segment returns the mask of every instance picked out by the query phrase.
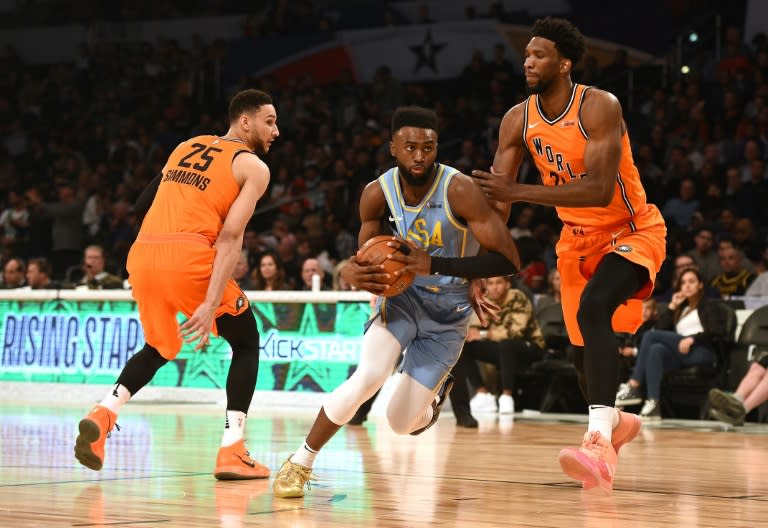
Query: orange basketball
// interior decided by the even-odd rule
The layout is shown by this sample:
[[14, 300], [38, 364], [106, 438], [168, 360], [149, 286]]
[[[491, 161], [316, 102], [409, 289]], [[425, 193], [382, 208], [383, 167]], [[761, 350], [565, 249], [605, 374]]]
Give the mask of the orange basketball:
[[[405, 264], [387, 258], [389, 255], [401, 251], [396, 247], [390, 247], [386, 244], [393, 241], [393, 235], [380, 235], [372, 238], [365, 242], [360, 249], [359, 256], [359, 260], [363, 263], [370, 264], [384, 264], [384, 272], [391, 274], [391, 282], [385, 291], [377, 294], [387, 297], [395, 296], [401, 293], [407, 289], [413, 281], [416, 276], [410, 272], [395, 277], [394, 272], [403, 268]], [[403, 244], [407, 244], [403, 239], [397, 238]]]

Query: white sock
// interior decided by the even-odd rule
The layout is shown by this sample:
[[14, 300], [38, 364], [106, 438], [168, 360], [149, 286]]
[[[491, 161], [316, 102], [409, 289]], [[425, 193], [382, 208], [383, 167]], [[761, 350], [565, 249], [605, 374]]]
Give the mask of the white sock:
[[99, 404], [107, 408], [116, 414], [119, 414], [121, 408], [131, 397], [131, 393], [122, 384], [116, 384], [114, 388]]
[[612, 431], [615, 425], [618, 424], [618, 411], [613, 407], [597, 405], [591, 405], [589, 408], [589, 418], [588, 431], [599, 431], [603, 437], [610, 441], [611, 439]]
[[222, 437], [221, 446], [224, 447], [232, 445], [243, 438], [246, 416], [246, 414], [240, 411], [230, 410], [226, 410], [226, 416], [224, 433]]
[[312, 467], [315, 459], [319, 451], [314, 450], [308, 446], [305, 441], [302, 446], [293, 454], [290, 457], [290, 461], [297, 464], [310, 468]]

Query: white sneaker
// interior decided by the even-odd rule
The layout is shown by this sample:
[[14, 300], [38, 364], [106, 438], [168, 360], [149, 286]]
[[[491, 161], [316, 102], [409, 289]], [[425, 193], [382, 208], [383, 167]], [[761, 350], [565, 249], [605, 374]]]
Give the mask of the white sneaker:
[[470, 409], [472, 414], [478, 414], [497, 413], [497, 404], [494, 395], [490, 393], [483, 393], [479, 392], [470, 400]]
[[645, 421], [650, 421], [661, 420], [661, 413], [660, 406], [656, 400], [650, 399], [645, 401], [640, 413], [641, 418]]
[[503, 394], [499, 397], [498, 404], [498, 410], [499, 414], [514, 414], [514, 398], [510, 395]]

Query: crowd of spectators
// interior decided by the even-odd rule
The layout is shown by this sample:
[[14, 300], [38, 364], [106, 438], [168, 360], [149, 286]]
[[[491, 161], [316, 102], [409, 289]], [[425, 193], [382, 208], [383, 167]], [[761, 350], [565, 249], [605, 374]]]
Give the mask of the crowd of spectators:
[[[74, 284], [86, 273], [84, 249], [94, 246], [102, 247], [108, 273], [125, 280], [125, 259], [142, 221], [132, 212], [133, 201], [158, 172], [175, 144], [196, 134], [225, 132], [226, 101], [232, 93], [250, 86], [274, 94], [281, 135], [266, 158], [273, 179], [245, 234], [243, 257], [235, 276], [246, 289], [309, 289], [308, 275], [321, 274], [323, 288], [346, 288], [338, 278], [338, 265], [357, 249], [357, 202], [362, 188], [394, 163], [389, 153], [389, 117], [399, 104], [433, 107], [440, 117], [440, 161], [466, 171], [490, 166], [499, 123], [506, 110], [526, 97], [520, 68], [507, 61], [502, 43], [490, 58], [477, 51], [459, 79], [436, 82], [401, 82], [382, 64], [371, 84], [355, 84], [349, 74], [330, 84], [318, 84], [308, 75], [279, 84], [271, 77], [245, 78], [225, 87], [215, 73], [228, 54], [228, 42], [196, 39], [189, 49], [164, 38], [155, 43], [123, 44], [88, 37], [75, 63], [28, 65], [9, 47], [0, 53], [4, 75], [0, 80], [0, 264], [4, 269], [2, 286], [11, 289], [28, 283], [9, 280], [4, 268], [24, 268], [34, 260], [58, 284]], [[657, 295], [671, 290], [674, 279], [674, 259], [683, 253], [692, 256], [707, 280], [724, 295], [743, 295], [768, 264], [765, 229], [768, 224], [768, 49], [763, 35], [744, 46], [739, 29], [725, 30], [722, 60], [693, 65], [691, 74], [633, 86], [632, 105], [623, 100], [634, 156], [651, 202], [661, 208], [668, 224], [668, 257], [659, 276]], [[532, 293], [545, 294], [560, 226], [553, 209], [522, 203], [514, 205], [509, 223], [524, 262], [519, 281]], [[602, 87], [625, 86], [626, 54], [617, 51], [615, 62], [600, 70], [590, 55], [576, 68], [575, 79]], [[525, 182], [539, 181], [533, 164], [525, 160], [519, 176]], [[620, 87], [616, 94], [625, 100], [627, 91]]]

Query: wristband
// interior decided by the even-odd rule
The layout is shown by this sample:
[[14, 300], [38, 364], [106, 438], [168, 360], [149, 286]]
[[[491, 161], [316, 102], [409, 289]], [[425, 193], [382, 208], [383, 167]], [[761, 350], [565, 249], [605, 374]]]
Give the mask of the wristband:
[[441, 275], [461, 277], [471, 279], [510, 275], [516, 275], [518, 270], [514, 263], [513, 263], [502, 254], [494, 252], [489, 252], [483, 255], [468, 257], [453, 258], [447, 257], [431, 257], [430, 273]]

